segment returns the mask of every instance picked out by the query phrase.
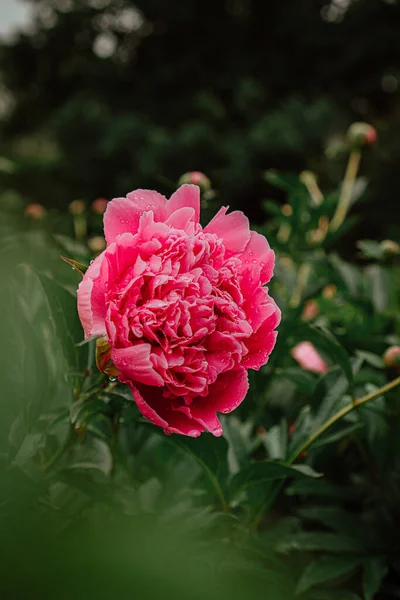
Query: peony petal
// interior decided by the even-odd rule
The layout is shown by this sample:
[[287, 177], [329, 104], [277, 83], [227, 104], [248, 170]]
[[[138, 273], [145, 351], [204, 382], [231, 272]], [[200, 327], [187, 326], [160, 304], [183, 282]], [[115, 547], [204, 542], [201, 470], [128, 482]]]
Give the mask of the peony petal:
[[269, 357], [275, 345], [277, 334], [277, 332], [273, 330], [279, 325], [281, 312], [275, 304], [275, 310], [263, 323], [255, 333], [248, 339], [245, 342], [249, 352], [243, 359], [241, 364], [246, 368], [251, 368], [257, 370], [268, 362]]
[[166, 213], [168, 216], [181, 208], [190, 207], [194, 209], [194, 219], [196, 223], [199, 223], [200, 217], [200, 190], [197, 185], [185, 184], [176, 190], [176, 191], [167, 202], [166, 207]]
[[188, 235], [193, 235], [194, 233], [195, 212], [193, 208], [189, 207], [185, 207], [179, 209], [174, 212], [166, 219], [165, 224], [177, 229], [185, 231]]
[[150, 190], [136, 190], [128, 194], [126, 198], [116, 198], [109, 202], [104, 217], [104, 232], [107, 244], [112, 243], [119, 234], [130, 232], [128, 233], [136, 234], [138, 230], [140, 217], [144, 211], [152, 211], [154, 214], [154, 220], [161, 221], [165, 219], [165, 210], [166, 198], [157, 192]]
[[223, 206], [204, 229], [205, 232], [217, 235], [224, 242], [228, 255], [242, 253], [245, 249], [250, 239], [249, 221], [242, 211], [235, 211], [226, 215], [228, 209]]
[[204, 398], [195, 398], [190, 406], [191, 415], [195, 419], [210, 432], [217, 437], [222, 435], [222, 427], [216, 414], [216, 412], [228, 413], [236, 409], [246, 396], [249, 386], [247, 372], [244, 368], [238, 367], [237, 369], [230, 371], [219, 376], [215, 383], [209, 386], [209, 395]]
[[105, 319], [106, 313], [105, 299], [106, 285], [106, 280], [103, 275], [103, 271], [102, 267], [104, 260], [105, 252], [102, 252], [92, 263], [88, 268], [77, 290], [78, 308], [79, 317], [83, 326], [86, 340], [91, 336], [106, 335]]
[[163, 428], [166, 434], [174, 433], [193, 437], [197, 437], [205, 430], [200, 425], [182, 412], [173, 409], [169, 404], [169, 400], [163, 397], [161, 389], [147, 386], [139, 384], [135, 386], [130, 380], [125, 380], [119, 376], [121, 381], [128, 384], [138, 407], [143, 416], [154, 424]]
[[259, 278], [262, 285], [268, 282], [272, 278], [274, 266], [275, 256], [274, 252], [271, 249], [265, 237], [258, 233], [251, 230], [249, 241], [244, 251], [240, 257], [242, 261], [244, 270], [248, 266], [254, 265], [260, 268], [260, 274]]
[[254, 332], [257, 331], [261, 324], [276, 311], [276, 304], [269, 295], [267, 287], [257, 287], [252, 293], [252, 295], [247, 297], [244, 302], [242, 307], [251, 326]]
[[124, 379], [130, 379], [133, 383], [137, 382], [152, 386], [163, 386], [164, 382], [162, 377], [155, 370], [150, 359], [151, 345], [146, 343], [140, 343], [135, 345], [124, 348], [113, 348], [111, 354], [112, 361], [119, 371], [123, 373]]

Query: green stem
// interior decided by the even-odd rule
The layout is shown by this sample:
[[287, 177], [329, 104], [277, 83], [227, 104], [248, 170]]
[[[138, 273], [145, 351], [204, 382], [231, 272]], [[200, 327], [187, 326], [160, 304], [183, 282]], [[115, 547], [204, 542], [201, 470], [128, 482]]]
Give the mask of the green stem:
[[353, 150], [350, 155], [344, 180], [340, 196], [335, 213], [332, 219], [330, 226], [331, 231], [335, 231], [343, 224], [349, 208], [353, 189], [361, 158], [361, 152], [358, 150]]
[[360, 399], [350, 403], [330, 418], [305, 441], [303, 445], [299, 447], [285, 463], [288, 466], [292, 465], [295, 460], [305, 451], [322, 435], [331, 427], [352, 411], [360, 406], [365, 404], [370, 401], [373, 400], [400, 385], [400, 377], [398, 377], [375, 391], [368, 394]]
[[304, 292], [307, 285], [308, 279], [311, 272], [311, 265], [308, 263], [303, 263], [299, 268], [297, 276], [297, 280], [292, 296], [290, 300], [290, 306], [295, 308], [299, 306]]

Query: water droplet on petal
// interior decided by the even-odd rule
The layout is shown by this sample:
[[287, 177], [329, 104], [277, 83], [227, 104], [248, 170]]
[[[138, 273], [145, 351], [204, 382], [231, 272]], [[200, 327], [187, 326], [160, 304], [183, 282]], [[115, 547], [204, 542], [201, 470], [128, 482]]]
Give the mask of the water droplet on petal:
[[164, 433], [167, 435], [171, 435], [171, 431], [167, 429], [164, 429]]
[[254, 258], [252, 262], [255, 264], [257, 263], [257, 260], [255, 259]]

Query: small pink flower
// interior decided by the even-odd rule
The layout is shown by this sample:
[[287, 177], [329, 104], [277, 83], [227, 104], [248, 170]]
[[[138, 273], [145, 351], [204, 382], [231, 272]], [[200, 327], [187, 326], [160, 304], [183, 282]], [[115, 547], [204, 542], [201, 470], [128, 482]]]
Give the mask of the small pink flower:
[[400, 346], [392, 346], [387, 349], [383, 355], [383, 359], [386, 365], [390, 367], [395, 367], [399, 368], [400, 366]]
[[319, 374], [325, 373], [328, 369], [328, 364], [324, 361], [311, 342], [307, 341], [298, 343], [292, 350], [291, 354], [294, 359], [305, 369]]
[[211, 182], [209, 178], [203, 173], [198, 171], [191, 171], [193, 172], [188, 172], [182, 175], [179, 180], [178, 185], [189, 184], [193, 184], [198, 186], [203, 193], [211, 189]]
[[241, 403], [248, 390], [247, 369], [258, 369], [267, 362], [276, 340], [280, 311], [264, 286], [273, 276], [274, 254], [263, 236], [250, 230], [248, 220], [242, 212], [228, 213], [223, 207], [203, 230], [199, 222], [200, 190], [196, 185], [183, 185], [168, 199], [154, 191], [138, 190], [109, 202], [104, 218], [104, 229], [107, 247], [89, 266], [78, 289], [78, 310], [86, 336], [105, 336], [111, 349], [110, 358], [119, 372], [119, 381], [128, 384], [143, 416], [169, 433], [176, 433], [196, 437], [206, 430], [218, 436], [223, 433], [216, 412], [229, 413]]

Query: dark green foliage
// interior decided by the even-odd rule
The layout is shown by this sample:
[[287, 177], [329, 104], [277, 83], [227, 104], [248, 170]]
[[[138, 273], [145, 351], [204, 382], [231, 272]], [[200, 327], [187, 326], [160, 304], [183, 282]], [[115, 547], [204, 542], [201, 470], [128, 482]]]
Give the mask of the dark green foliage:
[[[394, 132], [398, 123], [398, 91], [384, 92], [381, 84], [384, 74], [397, 76], [399, 4], [375, 0], [351, 2], [341, 22], [320, 19], [328, 5], [305, 0], [276, 3], [241, 0], [233, 2], [136, 1], [144, 22], [126, 32], [117, 17], [133, 5], [126, 0], [110, 3], [73, 1], [62, 11], [62, 1], [37, 0], [38, 21], [34, 31], [0, 45], [0, 77], [14, 95], [14, 105], [0, 124], [0, 295], [2, 390], [0, 409], [0, 484], [2, 488], [0, 594], [1, 598], [177, 598], [270, 598], [274, 600], [387, 600], [400, 597], [400, 389], [379, 390], [398, 375], [398, 369], [386, 365], [382, 357], [387, 347], [400, 344], [400, 311], [399, 254], [372, 238], [397, 237], [399, 143]], [[119, 196], [136, 187], [153, 187], [170, 194], [180, 174], [198, 168], [211, 177], [215, 190], [201, 198], [205, 223], [221, 204], [242, 207], [276, 252], [275, 277], [269, 286], [283, 313], [277, 344], [266, 367], [250, 374], [250, 394], [233, 415], [222, 415], [223, 438], [205, 434], [197, 439], [165, 435], [141, 416], [128, 389], [96, 370], [94, 341], [85, 342], [77, 314], [75, 292], [81, 276], [73, 264], [88, 265], [96, 253], [87, 247], [91, 237], [101, 234], [101, 217], [88, 207], [93, 198]], [[323, 146], [332, 151], [332, 136], [360, 117], [378, 125], [381, 144], [363, 154], [361, 172], [369, 175], [355, 179], [351, 197], [352, 212], [337, 231], [328, 228], [320, 239], [313, 234], [331, 220], [339, 200], [346, 148], [330, 161], [323, 155]], [[291, 350], [301, 341], [311, 341], [330, 368], [322, 375], [303, 369], [292, 356]], [[323, 201], [317, 205], [297, 173], [306, 167], [320, 170]], [[104, 28], [118, 39], [117, 51], [106, 59], [95, 55], [92, 44]], [[76, 219], [64, 209], [76, 197], [86, 201], [83, 219], [87, 229], [78, 235]], [[23, 215], [24, 205], [36, 200], [51, 209], [38, 221]], [[371, 393], [375, 398], [359, 407], [356, 403]], [[310, 318], [305, 315], [311, 300], [316, 308]], [[280, 201], [292, 207], [283, 214]]]

